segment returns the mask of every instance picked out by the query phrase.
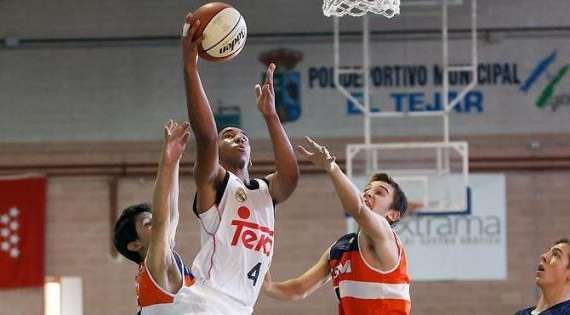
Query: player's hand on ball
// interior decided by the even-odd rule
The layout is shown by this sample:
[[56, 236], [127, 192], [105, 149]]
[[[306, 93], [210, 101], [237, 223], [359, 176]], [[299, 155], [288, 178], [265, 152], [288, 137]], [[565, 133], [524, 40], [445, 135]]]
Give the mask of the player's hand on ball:
[[320, 145], [310, 138], [309, 137], [305, 137], [308, 144], [306, 148], [300, 145], [297, 148], [299, 153], [306, 159], [310, 161], [315, 165], [324, 170], [328, 172], [332, 170], [335, 157], [331, 155], [326, 147]]
[[271, 63], [268, 68], [266, 72], [266, 77], [263, 86], [261, 86], [258, 84], [255, 85], [255, 91], [257, 103], [258, 110], [265, 116], [276, 114], [275, 103], [275, 96], [273, 84], [273, 74], [276, 67], [275, 64]]
[[183, 60], [185, 66], [194, 66], [197, 64], [198, 56], [198, 47], [201, 43], [203, 39], [203, 35], [196, 38], [196, 32], [200, 25], [200, 20], [194, 19], [193, 20], [191, 12], [185, 17], [185, 23], [183, 27], [182, 38]]

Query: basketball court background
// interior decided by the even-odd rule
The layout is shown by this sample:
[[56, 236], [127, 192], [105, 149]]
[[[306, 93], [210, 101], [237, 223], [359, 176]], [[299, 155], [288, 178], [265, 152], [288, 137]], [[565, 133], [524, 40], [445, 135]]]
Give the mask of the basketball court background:
[[[1, 174], [43, 173], [48, 175], [45, 246], [45, 273], [49, 276], [70, 276], [82, 278], [83, 314], [135, 314], [134, 264], [113, 258], [110, 243], [113, 209], [150, 199], [159, 150], [162, 124], [169, 118], [184, 120], [186, 115], [178, 34], [185, 14], [206, 1], [181, 1], [162, 3], [151, 1], [61, 1], [57, 2], [1, 0], [0, 5], [0, 166]], [[442, 256], [475, 251], [471, 263], [491, 266], [477, 272], [457, 258], [452, 274], [445, 274], [440, 263], [422, 264], [424, 255], [409, 257], [422, 268], [411, 288], [413, 314], [508, 314], [536, 302], [534, 279], [539, 254], [556, 239], [568, 236], [568, 186], [570, 182], [570, 78], [562, 77], [549, 100], [538, 102], [542, 93], [570, 59], [568, 1], [478, 0], [480, 83], [451, 116], [451, 138], [469, 141], [471, 175], [495, 179], [504, 184], [504, 193], [499, 189], [482, 199], [492, 198], [500, 205], [488, 207], [482, 217], [482, 230], [494, 232], [498, 223], [500, 241], [477, 249], [457, 239], [457, 245], [445, 247]], [[303, 53], [303, 59], [283, 77], [297, 85], [298, 97], [292, 105], [301, 113], [284, 126], [296, 145], [306, 134], [324, 142], [344, 164], [345, 144], [362, 141], [362, 118], [332, 85], [332, 19], [322, 16], [321, 1], [228, 0], [245, 16], [250, 36], [239, 57], [223, 65], [201, 62], [200, 69], [208, 96], [223, 120], [238, 121], [253, 139], [254, 174], [259, 175], [271, 172], [272, 154], [261, 117], [255, 107], [253, 86], [265, 70], [258, 55], [274, 49], [285, 48]], [[381, 110], [418, 111], [441, 103], [441, 85], [437, 84], [441, 53], [439, 8], [402, 6], [401, 15], [390, 20], [371, 16], [371, 64], [374, 68], [372, 106]], [[292, 277], [311, 267], [326, 247], [345, 232], [344, 216], [327, 178], [303, 162], [300, 184], [292, 198], [278, 208], [276, 244], [272, 272], [275, 281]], [[191, 199], [195, 191], [191, 178], [194, 149], [192, 142], [184, 160], [181, 188], [181, 219], [176, 241], [188, 264], [198, 249], [198, 227], [191, 210]], [[438, 119], [391, 119], [374, 122], [372, 133], [375, 142], [425, 140], [440, 134]], [[273, 301], [261, 295], [255, 314], [335, 314], [337, 301], [328, 284], [303, 302], [286, 303]], [[0, 314], [43, 314], [43, 288], [0, 289]], [[451, 61], [466, 62], [470, 0], [449, 7]], [[435, 243], [412, 226], [429, 220], [442, 231], [447, 221], [479, 227], [464, 217], [452, 216], [447, 218], [411, 217], [403, 229], [412, 247], [429, 248]], [[344, 35], [341, 58], [346, 65], [361, 64], [359, 45], [360, 19], [342, 18], [341, 29]], [[344, 80], [350, 91], [358, 92], [362, 77], [346, 76]], [[464, 84], [459, 77], [450, 90], [460, 89]]]

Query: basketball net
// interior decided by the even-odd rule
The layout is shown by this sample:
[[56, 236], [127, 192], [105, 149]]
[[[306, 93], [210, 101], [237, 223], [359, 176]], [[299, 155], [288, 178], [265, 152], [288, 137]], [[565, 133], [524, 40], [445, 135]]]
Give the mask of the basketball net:
[[391, 18], [395, 15], [400, 13], [400, 0], [324, 0], [323, 7], [323, 12], [326, 17], [335, 16], [341, 17], [345, 15], [356, 16], [361, 16], [369, 12]]

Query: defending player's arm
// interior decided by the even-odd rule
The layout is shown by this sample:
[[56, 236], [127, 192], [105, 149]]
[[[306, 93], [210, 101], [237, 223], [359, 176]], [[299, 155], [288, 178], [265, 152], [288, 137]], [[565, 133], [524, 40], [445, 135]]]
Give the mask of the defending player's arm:
[[270, 193], [273, 199], [278, 202], [282, 202], [288, 198], [297, 186], [299, 171], [297, 162], [294, 151], [277, 114], [275, 106], [275, 95], [273, 85], [273, 73], [276, 67], [272, 62], [267, 69], [265, 81], [263, 86], [256, 85], [255, 88], [258, 109], [262, 114], [269, 132], [273, 148], [276, 171], [268, 176]]
[[293, 301], [303, 299], [315, 291], [327, 282], [330, 278], [330, 271], [328, 263], [328, 250], [323, 253], [323, 254], [317, 263], [299, 277], [281, 282], [272, 282], [270, 273], [267, 272], [263, 285], [265, 294], [275, 299], [287, 301]]
[[186, 21], [190, 26], [186, 35], [182, 37], [182, 42], [184, 65], [184, 73], [188, 115], [191, 126], [196, 139], [197, 160], [196, 160], [194, 176], [197, 187], [197, 207], [198, 211], [205, 211], [211, 207], [215, 201], [215, 188], [219, 182], [223, 179], [224, 173], [223, 168], [219, 165], [218, 154], [218, 134], [213, 114], [207, 97], [202, 85], [197, 66], [198, 58], [198, 47], [203, 39], [202, 36], [195, 38], [196, 31], [201, 21], [192, 19], [191, 13], [186, 17]]
[[[171, 179], [169, 198], [168, 202], [169, 208], [170, 219], [169, 224], [169, 231], [171, 235], [167, 236], [172, 249], [175, 245], [175, 239], [177, 228], [179, 221], [179, 207], [178, 209], [179, 201], [179, 175], [180, 159], [175, 165], [170, 177]], [[154, 192], [153, 194], [153, 202], [154, 200]]]
[[306, 138], [309, 145], [307, 149], [301, 146], [298, 147], [299, 152], [307, 159], [317, 166], [325, 170], [333, 182], [335, 189], [345, 211], [351, 214], [368, 236], [379, 241], [393, 240], [392, 231], [389, 223], [385, 218], [369, 209], [364, 202], [360, 192], [357, 188], [343, 172], [325, 147], [320, 145], [308, 137]]
[[174, 283], [170, 283], [168, 277], [168, 267], [174, 264], [172, 249], [174, 234], [176, 230], [178, 219], [178, 208], [177, 199], [179, 198], [172, 195], [178, 191], [178, 176], [179, 164], [187, 143], [189, 136], [188, 129], [190, 124], [186, 123], [179, 125], [170, 120], [164, 129], [164, 143], [156, 179], [153, 196], [153, 210], [151, 239], [147, 253], [146, 263], [149, 270], [155, 280], [162, 287], [166, 289], [170, 289], [171, 285], [177, 285]]

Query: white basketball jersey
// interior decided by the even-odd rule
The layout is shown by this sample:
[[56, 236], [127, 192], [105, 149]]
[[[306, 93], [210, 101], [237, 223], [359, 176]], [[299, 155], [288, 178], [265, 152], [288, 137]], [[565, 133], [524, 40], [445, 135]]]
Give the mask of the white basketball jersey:
[[263, 180], [255, 179], [247, 186], [234, 174], [227, 172], [227, 184], [219, 203], [200, 215], [201, 227], [201, 248], [194, 261], [192, 268], [192, 272], [195, 278], [195, 284], [191, 290], [198, 290], [203, 287], [202, 295], [206, 292], [211, 292], [212, 305], [218, 300], [227, 300], [220, 302], [231, 306], [232, 314], [251, 314], [261, 288], [266, 273], [272, 260], [274, 240], [274, 207], [267, 183]]

